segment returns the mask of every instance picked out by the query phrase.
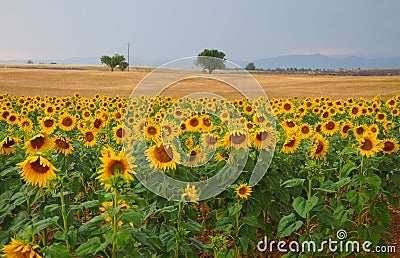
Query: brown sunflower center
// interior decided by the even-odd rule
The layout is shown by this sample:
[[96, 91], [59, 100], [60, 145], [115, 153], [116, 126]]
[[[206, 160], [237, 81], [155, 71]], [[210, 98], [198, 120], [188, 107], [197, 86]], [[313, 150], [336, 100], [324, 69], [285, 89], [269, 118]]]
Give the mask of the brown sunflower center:
[[307, 126], [305, 126], [301, 128], [301, 132], [304, 134], [308, 134], [310, 131], [309, 127]]
[[357, 127], [356, 129], [356, 133], [360, 135], [364, 133], [364, 128], [362, 127]]
[[118, 128], [116, 131], [116, 133], [117, 137], [122, 138], [124, 134], [125, 133], [123, 128]]
[[247, 193], [247, 188], [243, 186], [244, 187], [240, 187], [238, 190], [239, 195], [246, 195]]
[[4, 111], [2, 114], [3, 119], [6, 119], [10, 114], [8, 111]]
[[324, 118], [328, 118], [329, 117], [329, 113], [325, 111], [322, 116]]
[[356, 107], [353, 107], [351, 111], [352, 114], [357, 114], [359, 111], [360, 110]]
[[283, 105], [285, 106], [283, 106], [285, 110], [290, 110], [291, 109], [291, 105], [287, 103], [285, 104]]
[[384, 147], [383, 149], [384, 151], [388, 151], [388, 152], [393, 150], [395, 147], [394, 143], [389, 141], [388, 141], [384, 143]]
[[43, 136], [38, 136], [36, 137], [30, 141], [31, 145], [34, 149], [39, 149], [44, 145], [45, 139]]
[[362, 149], [368, 151], [372, 149], [373, 148], [373, 144], [371, 140], [367, 139], [364, 139], [364, 141], [361, 146]]
[[286, 125], [291, 128], [295, 127], [295, 125], [293, 121], [286, 121]]
[[31, 124], [27, 121], [24, 121], [22, 124], [22, 127], [27, 127]]
[[344, 134], [345, 133], [348, 133], [348, 131], [350, 128], [350, 126], [348, 125], [344, 125], [342, 130]]
[[315, 154], [319, 154], [323, 151], [324, 147], [324, 145], [322, 141], [318, 141], [318, 143], [317, 147], [315, 151]]
[[3, 144], [3, 147], [7, 148], [11, 147], [15, 144], [16, 144], [15, 140], [11, 138], [12, 139], [8, 138], [7, 139], [5, 144]]
[[47, 109], [48, 113], [52, 113], [54, 111], [53, 107], [48, 107]]
[[95, 137], [93, 136], [95, 135], [91, 132], [86, 132], [85, 135], [85, 141], [89, 142], [93, 141]]
[[43, 124], [44, 124], [45, 127], [52, 127], [54, 123], [54, 120], [52, 119], [48, 119], [46, 120], [45, 120]]
[[378, 114], [378, 118], [379, 120], [383, 120], [385, 118], [384, 114]]
[[258, 132], [256, 135], [256, 139], [261, 142], [262, 141], [266, 140], [268, 136], [268, 132], [262, 131], [264, 132]]
[[335, 127], [335, 123], [331, 121], [329, 121], [325, 126], [325, 128], [329, 130], [333, 130]]
[[172, 149], [170, 148], [166, 148], [162, 145], [159, 145], [161, 146], [155, 148], [154, 155], [157, 160], [158, 161], [162, 163], [167, 163], [171, 161], [173, 156]]
[[199, 125], [199, 120], [196, 118], [192, 118], [189, 122], [192, 127], [195, 127]]
[[207, 144], [211, 145], [215, 145], [217, 142], [217, 138], [213, 136], [209, 135], [206, 137], [206, 140]]
[[156, 135], [157, 133], [157, 129], [153, 126], [149, 126], [147, 129], [148, 134], [152, 136]]
[[211, 120], [208, 118], [203, 118], [203, 123], [205, 126], [210, 127], [211, 125]]
[[113, 175], [122, 173], [124, 170], [124, 166], [122, 162], [117, 160], [115, 160], [110, 166], [110, 174]]
[[96, 120], [95, 118], [94, 124], [93, 124], [96, 129], [100, 128], [100, 127], [102, 124], [102, 120], [98, 118]]
[[286, 143], [285, 146], [288, 147], [293, 147], [295, 145], [296, 141], [295, 139], [292, 139]]
[[65, 117], [64, 119], [63, 117], [62, 124], [63, 125], [67, 127], [71, 126], [73, 124], [73, 120], [69, 117]]
[[231, 142], [235, 144], [239, 144], [243, 143], [246, 139], [246, 135], [241, 133], [237, 134], [235, 134], [230, 136], [230, 138]]
[[44, 166], [40, 164], [40, 158], [38, 158], [35, 162], [31, 163], [30, 164], [31, 167], [36, 173], [45, 174], [48, 172], [49, 168], [48, 166]]
[[[250, 106], [246, 106], [246, 108], [245, 108], [247, 112], [250, 112], [254, 109]], [[287, 103], [287, 105], [288, 105], [288, 104]], [[290, 105], [289, 104], [289, 106], [290, 106]], [[290, 110], [290, 107], [289, 108]]]
[[65, 140], [61, 139], [56, 139], [55, 142], [58, 147], [62, 149], [69, 149], [70, 145]]
[[16, 121], [16, 116], [12, 115], [9, 117], [9, 121], [12, 122]]

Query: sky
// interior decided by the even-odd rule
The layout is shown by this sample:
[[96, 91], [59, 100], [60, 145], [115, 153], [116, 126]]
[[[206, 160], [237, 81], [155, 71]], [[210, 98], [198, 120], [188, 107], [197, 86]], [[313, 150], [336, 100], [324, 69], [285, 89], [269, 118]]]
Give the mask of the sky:
[[127, 43], [131, 42], [130, 57], [147, 60], [172, 59], [194, 56], [206, 48], [213, 48], [223, 51], [228, 59], [253, 61], [262, 58], [295, 54], [355, 55], [372, 58], [379, 57], [400, 57], [400, 0], [337, 0], [333, 1], [319, 0], [263, 0], [246, 1], [230, 0], [170, 0], [166, 1], [126, 0], [15, 0], [13, 1], [2, 1], [0, 11], [0, 60], [19, 59], [62, 59], [74, 57], [91, 57], [118, 53], [127, 55]]

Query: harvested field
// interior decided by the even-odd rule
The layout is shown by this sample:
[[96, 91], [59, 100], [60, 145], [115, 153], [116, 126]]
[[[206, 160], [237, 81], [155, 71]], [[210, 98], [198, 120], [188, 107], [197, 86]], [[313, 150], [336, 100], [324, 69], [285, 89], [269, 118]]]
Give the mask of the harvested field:
[[[49, 95], [60, 96], [71, 95], [75, 92], [81, 93], [81, 95], [91, 97], [97, 93], [104, 95], [112, 95], [129, 96], [133, 89], [148, 72], [144, 71], [116, 72], [93, 70], [67, 70], [8, 68], [0, 68], [0, 93], [8, 92], [14, 95]], [[389, 97], [400, 93], [400, 76], [331, 76], [309, 75], [278, 75], [254, 74], [254, 78], [258, 81], [270, 98], [284, 98], [296, 96], [301, 97], [316, 97], [324, 95], [336, 99], [345, 99], [349, 97], [357, 97], [371, 98], [376, 95], [384, 97]], [[226, 97], [235, 98], [241, 96], [234, 93], [230, 87], [218, 81], [205, 78], [194, 78], [180, 81], [168, 89], [165, 93], [177, 97], [200, 91], [216, 93]], [[231, 74], [227, 76], [236, 76]]]

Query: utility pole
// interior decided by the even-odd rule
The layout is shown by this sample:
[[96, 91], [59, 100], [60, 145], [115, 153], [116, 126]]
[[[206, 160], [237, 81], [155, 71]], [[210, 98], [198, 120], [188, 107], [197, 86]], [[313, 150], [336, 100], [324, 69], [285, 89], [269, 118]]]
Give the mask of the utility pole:
[[129, 72], [129, 67], [130, 59], [129, 54], [130, 56], [130, 50], [129, 52], [131, 43], [129, 41], [127, 45], [128, 45], [128, 67], [127, 68]]

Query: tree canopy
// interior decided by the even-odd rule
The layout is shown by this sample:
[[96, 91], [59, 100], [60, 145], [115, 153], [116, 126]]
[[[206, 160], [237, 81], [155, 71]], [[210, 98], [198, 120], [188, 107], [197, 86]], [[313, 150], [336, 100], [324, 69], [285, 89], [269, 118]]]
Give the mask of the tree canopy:
[[100, 58], [101, 63], [106, 65], [111, 68], [111, 71], [114, 71], [114, 68], [119, 65], [126, 60], [124, 56], [122, 55], [116, 54], [112, 57], [105, 55]]
[[200, 53], [199, 53], [195, 62], [195, 65], [199, 66], [208, 71], [209, 74], [216, 69], [225, 69], [225, 53], [222, 52], [215, 49], [205, 49]]

